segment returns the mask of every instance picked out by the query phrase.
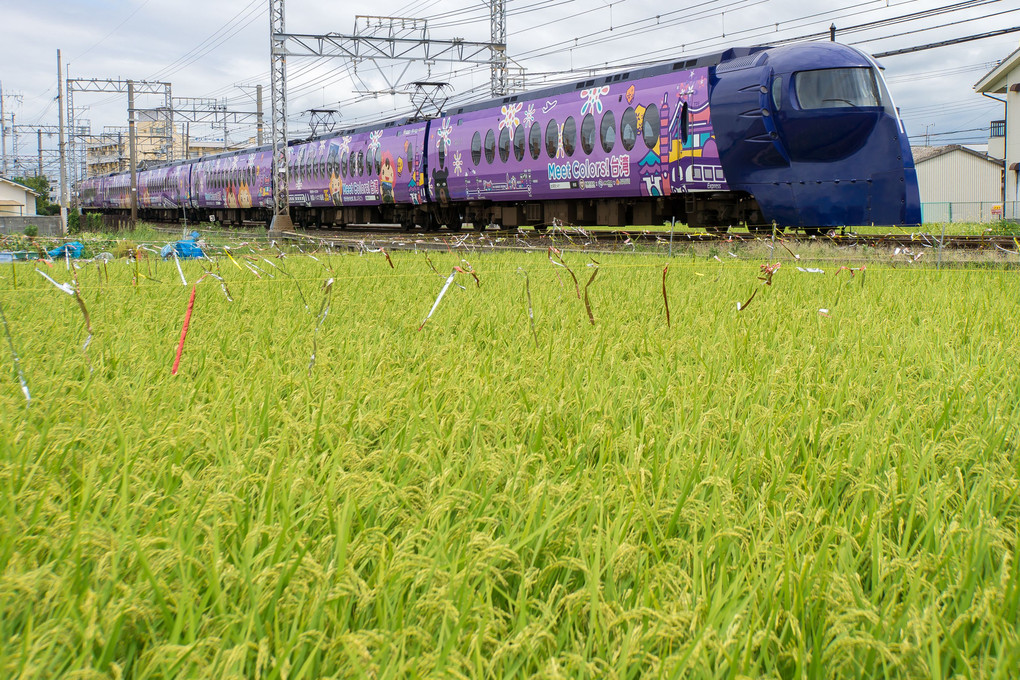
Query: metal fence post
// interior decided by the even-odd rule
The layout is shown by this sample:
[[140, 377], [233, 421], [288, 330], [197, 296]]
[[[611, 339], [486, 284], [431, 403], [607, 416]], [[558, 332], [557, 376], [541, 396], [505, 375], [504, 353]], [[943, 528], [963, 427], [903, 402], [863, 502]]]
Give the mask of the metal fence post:
[[944, 247], [945, 232], [946, 228], [946, 223], [944, 222], [942, 226], [942, 230], [939, 245], [939, 254], [937, 264], [937, 269], [938, 271], [941, 267], [942, 256]]

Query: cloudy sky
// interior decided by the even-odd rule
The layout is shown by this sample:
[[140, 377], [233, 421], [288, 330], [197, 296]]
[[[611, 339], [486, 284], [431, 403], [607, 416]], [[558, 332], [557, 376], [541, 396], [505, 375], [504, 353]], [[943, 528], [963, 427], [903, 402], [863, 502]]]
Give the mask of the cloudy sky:
[[[1013, 0], [706, 0], [696, 3], [656, 3], [649, 0], [506, 0], [508, 55], [523, 70], [528, 88], [567, 78], [571, 70], [671, 60], [739, 45], [753, 45], [825, 32], [835, 22], [838, 39], [876, 54], [1020, 25], [1020, 4]], [[71, 78], [117, 78], [171, 82], [174, 97], [213, 98], [233, 110], [254, 111], [254, 84], [264, 84], [267, 130], [269, 117], [269, 0], [40, 0], [5, 4], [5, 37], [0, 43], [0, 76], [8, 119], [19, 125], [57, 125], [56, 52], [59, 48]], [[987, 141], [989, 120], [1003, 118], [1002, 105], [974, 93], [973, 84], [1018, 46], [1020, 32], [880, 60], [914, 144]], [[293, 57], [288, 60], [289, 124], [295, 136], [308, 133], [309, 109], [337, 109], [344, 125], [400, 116], [411, 106], [408, 95], [378, 95], [370, 92], [419, 80], [450, 82], [452, 101], [479, 100], [488, 94], [489, 67], [437, 62], [433, 66], [363, 62]], [[490, 34], [489, 7], [483, 0], [377, 0], [373, 3], [286, 0], [287, 33], [353, 33], [375, 23], [355, 15], [425, 18], [431, 38], [488, 42]], [[77, 118], [88, 121], [93, 132], [127, 124], [125, 95], [76, 93]], [[22, 131], [17, 142], [20, 155], [35, 157], [37, 138]], [[229, 126], [229, 140], [253, 136], [254, 127]], [[194, 128], [191, 135], [222, 140], [223, 130]], [[160, 97], [139, 96], [137, 107], [161, 105]], [[57, 140], [44, 137], [44, 148], [55, 149]]]

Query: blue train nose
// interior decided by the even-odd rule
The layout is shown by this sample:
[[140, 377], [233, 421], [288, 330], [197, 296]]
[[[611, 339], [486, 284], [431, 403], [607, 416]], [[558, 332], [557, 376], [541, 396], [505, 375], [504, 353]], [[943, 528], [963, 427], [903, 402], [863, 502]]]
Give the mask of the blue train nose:
[[853, 48], [827, 43], [766, 49], [743, 60], [718, 65], [711, 98], [713, 123], [720, 143], [720, 158], [730, 187], [750, 193], [755, 197], [766, 219], [787, 226], [819, 227], [872, 224], [912, 224], [921, 221], [916, 177], [907, 139], [875, 63]]

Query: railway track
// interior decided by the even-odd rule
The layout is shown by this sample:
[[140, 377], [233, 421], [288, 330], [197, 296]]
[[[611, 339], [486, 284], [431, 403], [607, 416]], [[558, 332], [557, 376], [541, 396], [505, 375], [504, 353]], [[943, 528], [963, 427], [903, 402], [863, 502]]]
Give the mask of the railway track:
[[[773, 242], [772, 234], [741, 232], [716, 233], [708, 232], [676, 232], [633, 230], [592, 230], [575, 227], [552, 227], [541, 232], [530, 229], [420, 232], [406, 231], [395, 225], [364, 225], [347, 225], [344, 229], [303, 229], [284, 233], [287, 239], [325, 241], [338, 245], [348, 244], [353, 247], [381, 243], [392, 247], [410, 246], [425, 247], [432, 244], [442, 247], [453, 244], [480, 246], [498, 246], [502, 249], [517, 247], [542, 247], [558, 243], [566, 243], [593, 248], [620, 249], [655, 246], [722, 243], [732, 244]], [[920, 231], [898, 234], [866, 234], [834, 230], [825, 234], [811, 235], [794, 232], [776, 234], [776, 240], [791, 244], [815, 243], [848, 248], [857, 247], [903, 249], [940, 248], [963, 250], [1001, 250], [1015, 253], [1020, 251], [1020, 238], [1008, 235], [941, 235]], [[259, 229], [217, 229], [215, 233], [242, 238], [267, 238]], [[156, 230], [169, 234], [181, 234], [181, 225], [161, 225]]]
[[[384, 240], [394, 243], [406, 242], [429, 243], [465, 243], [482, 246], [490, 243], [510, 247], [514, 244], [527, 247], [567, 242], [592, 248], [621, 249], [654, 246], [662, 247], [718, 243], [732, 244], [771, 243], [773, 239], [771, 235], [744, 233], [717, 234], [702, 232], [687, 232], [677, 233], [633, 231], [592, 231], [572, 228], [551, 230], [541, 233], [532, 231], [452, 232], [405, 233], [399, 230], [366, 230], [362, 232], [350, 233], [331, 230], [305, 230], [290, 233], [289, 237], [355, 243]], [[791, 244], [804, 244], [815, 243], [847, 248], [856, 247], [920, 250], [924, 248], [939, 248], [965, 250], [1000, 250], [1020, 252], [1016, 237], [1000, 235], [936, 235], [920, 232], [908, 234], [888, 234], [876, 235], [831, 233], [822, 235], [809, 235], [793, 233], [777, 234], [776, 240]]]

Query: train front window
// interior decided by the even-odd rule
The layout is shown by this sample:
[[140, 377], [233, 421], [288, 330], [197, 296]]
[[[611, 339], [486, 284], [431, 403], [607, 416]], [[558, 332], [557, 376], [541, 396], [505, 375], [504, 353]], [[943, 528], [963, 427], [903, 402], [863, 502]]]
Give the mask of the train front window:
[[877, 107], [882, 106], [878, 84], [873, 69], [865, 67], [853, 67], [816, 70], [794, 73], [794, 90], [801, 109], [844, 108]]

